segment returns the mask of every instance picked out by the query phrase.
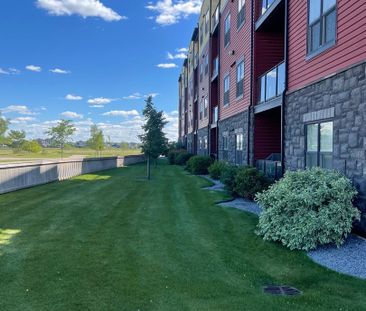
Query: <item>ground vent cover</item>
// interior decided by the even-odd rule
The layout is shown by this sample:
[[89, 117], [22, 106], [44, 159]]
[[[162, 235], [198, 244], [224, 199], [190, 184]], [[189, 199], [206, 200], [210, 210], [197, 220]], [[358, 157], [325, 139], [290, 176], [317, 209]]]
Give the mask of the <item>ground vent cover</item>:
[[301, 291], [293, 287], [289, 286], [282, 286], [274, 285], [271, 285], [263, 287], [263, 291], [264, 293], [276, 296], [297, 296], [301, 294]]

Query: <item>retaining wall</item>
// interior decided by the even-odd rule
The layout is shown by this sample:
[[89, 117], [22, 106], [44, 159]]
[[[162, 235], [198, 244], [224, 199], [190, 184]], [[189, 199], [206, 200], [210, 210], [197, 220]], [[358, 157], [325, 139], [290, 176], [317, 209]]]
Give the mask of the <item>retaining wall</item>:
[[138, 155], [136, 156], [97, 158], [90, 158], [66, 160], [48, 161], [34, 162], [14, 164], [6, 164], [0, 165], [0, 194], [14, 191], [35, 186], [52, 182], [65, 180], [80, 175], [126, 166], [142, 162], [145, 160], [144, 155]]

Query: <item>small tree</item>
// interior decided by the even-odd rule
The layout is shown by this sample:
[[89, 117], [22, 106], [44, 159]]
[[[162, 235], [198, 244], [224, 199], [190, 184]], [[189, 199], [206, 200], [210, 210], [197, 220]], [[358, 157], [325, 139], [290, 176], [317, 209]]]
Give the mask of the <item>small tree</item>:
[[163, 131], [164, 127], [167, 123], [164, 116], [162, 111], [158, 112], [155, 108], [150, 95], [146, 101], [146, 105], [143, 111], [143, 114], [145, 118], [145, 123], [142, 127], [144, 133], [139, 136], [142, 144], [141, 147], [142, 151], [147, 158], [147, 178], [150, 179], [151, 177], [151, 161], [152, 159], [156, 161], [161, 154], [167, 149], [167, 140]]
[[62, 120], [60, 121], [59, 121], [58, 125], [53, 127], [45, 133], [49, 136], [49, 137], [52, 143], [59, 147], [60, 149], [61, 154], [61, 158], [63, 158], [63, 153], [65, 146], [69, 139], [74, 133], [76, 129], [70, 120]]
[[104, 150], [105, 146], [103, 131], [96, 126], [98, 125], [92, 125], [90, 129], [90, 134], [91, 136], [89, 140], [88, 141], [88, 146], [92, 149], [96, 151], [98, 156], [100, 157], [101, 156], [101, 152]]
[[32, 140], [30, 141], [24, 141], [21, 147], [21, 149], [27, 152], [32, 153], [40, 153], [42, 150], [42, 148], [40, 144], [36, 140]]
[[26, 134], [24, 130], [23, 131], [11, 130], [9, 133], [8, 138], [8, 142], [11, 148], [13, 148], [15, 152], [19, 152], [22, 148], [23, 143], [25, 142]]
[[9, 123], [10, 122], [6, 119], [2, 117], [1, 110], [0, 112], [0, 144], [5, 144], [7, 140], [5, 137], [5, 134], [8, 129]]

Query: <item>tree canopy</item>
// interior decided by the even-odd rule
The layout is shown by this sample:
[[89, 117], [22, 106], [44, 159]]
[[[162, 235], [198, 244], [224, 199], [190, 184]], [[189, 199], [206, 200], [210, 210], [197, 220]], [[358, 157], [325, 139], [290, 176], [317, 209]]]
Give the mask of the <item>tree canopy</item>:
[[100, 156], [105, 147], [104, 135], [102, 130], [97, 127], [97, 125], [92, 125], [90, 129], [90, 138], [87, 143], [89, 147], [97, 152], [98, 156]]
[[71, 120], [60, 120], [58, 124], [47, 131], [46, 133], [49, 137], [53, 144], [54, 144], [60, 148], [61, 152], [61, 157], [63, 157], [63, 151], [70, 138], [74, 133], [76, 130]]

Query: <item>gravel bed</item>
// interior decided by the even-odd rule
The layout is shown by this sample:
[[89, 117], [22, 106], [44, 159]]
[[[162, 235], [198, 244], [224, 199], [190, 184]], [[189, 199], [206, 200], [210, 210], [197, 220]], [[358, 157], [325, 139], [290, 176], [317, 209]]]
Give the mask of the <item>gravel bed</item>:
[[[333, 245], [322, 246], [315, 250], [308, 252], [307, 255], [316, 263], [334, 271], [359, 278], [366, 279], [366, 239], [364, 239], [355, 235], [350, 235], [344, 244], [339, 248]], [[259, 216], [263, 209], [256, 203], [252, 201], [238, 198], [231, 201], [219, 203], [220, 206], [233, 208], [253, 213]], [[214, 180], [207, 176], [201, 176], [214, 183], [215, 186], [204, 188], [208, 190], [224, 191], [224, 184]]]
[[213, 179], [206, 175], [202, 175], [200, 176], [208, 180], [214, 184], [213, 186], [203, 188], [206, 190], [221, 191], [225, 191], [224, 186], [221, 182]]

